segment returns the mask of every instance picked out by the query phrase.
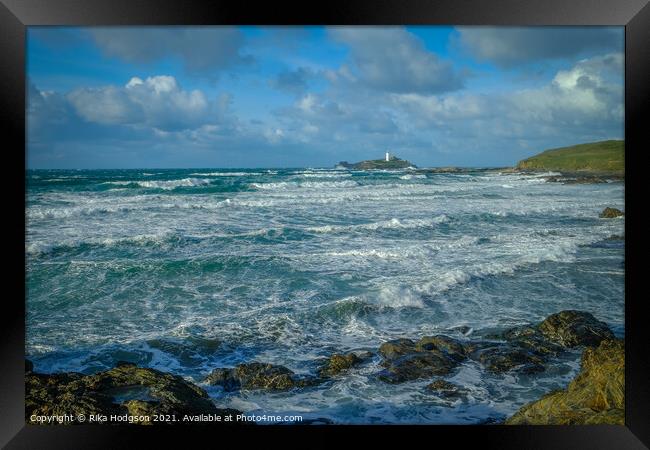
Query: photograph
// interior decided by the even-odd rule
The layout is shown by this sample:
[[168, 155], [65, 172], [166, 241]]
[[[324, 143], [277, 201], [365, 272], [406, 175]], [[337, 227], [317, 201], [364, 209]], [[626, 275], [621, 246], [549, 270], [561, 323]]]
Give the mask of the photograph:
[[350, 25], [29, 26], [25, 29], [25, 424], [41, 428], [91, 424], [126, 427], [195, 424], [258, 426], [419, 425], [625, 425], [626, 260], [625, 249], [626, 28], [622, 26]]

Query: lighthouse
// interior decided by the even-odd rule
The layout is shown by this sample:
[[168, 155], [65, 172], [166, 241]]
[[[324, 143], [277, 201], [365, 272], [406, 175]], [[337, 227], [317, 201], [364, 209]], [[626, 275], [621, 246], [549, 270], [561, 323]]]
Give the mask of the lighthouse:
[[386, 162], [390, 161], [390, 154], [391, 153], [387, 152], [385, 154], [385, 160]]

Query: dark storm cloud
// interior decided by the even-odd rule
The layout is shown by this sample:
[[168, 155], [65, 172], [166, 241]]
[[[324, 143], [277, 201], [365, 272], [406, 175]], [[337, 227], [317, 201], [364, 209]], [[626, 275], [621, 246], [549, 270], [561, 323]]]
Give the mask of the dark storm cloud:
[[565, 59], [588, 54], [598, 53], [619, 52], [623, 51], [624, 37], [621, 27], [490, 27], [477, 26], [473, 27], [457, 27], [458, 34], [454, 44], [469, 53], [477, 59], [491, 62], [502, 67], [510, 67], [546, 59]]
[[89, 32], [96, 44], [106, 55], [119, 58], [129, 62], [138, 63], [152, 62], [163, 58], [176, 57], [182, 60], [187, 71], [191, 72], [214, 71], [253, 61], [251, 56], [243, 55], [240, 51], [244, 43], [243, 33], [237, 27], [156, 27], [136, 28], [126, 27], [92, 28]]

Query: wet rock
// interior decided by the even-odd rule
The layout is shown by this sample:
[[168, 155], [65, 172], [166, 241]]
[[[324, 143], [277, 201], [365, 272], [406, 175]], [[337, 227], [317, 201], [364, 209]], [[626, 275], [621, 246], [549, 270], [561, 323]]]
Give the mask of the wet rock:
[[516, 327], [506, 331], [503, 335], [503, 338], [512, 344], [521, 347], [538, 355], [553, 355], [553, 357], [565, 349], [561, 346], [549, 341], [537, 328], [530, 326], [522, 326], [520, 327]]
[[452, 338], [442, 335], [437, 335], [435, 336], [426, 336], [420, 339], [416, 344], [416, 350], [422, 352], [432, 352], [449, 357], [453, 360], [459, 362], [463, 360], [467, 357], [466, 351], [463, 345], [458, 341]]
[[384, 343], [380, 346], [379, 350], [379, 354], [383, 357], [388, 360], [397, 358], [416, 351], [415, 344], [412, 340], [408, 339], [396, 339]]
[[283, 366], [266, 363], [256, 362], [240, 364], [234, 368], [218, 368], [213, 370], [208, 376], [205, 381], [211, 385], [219, 385], [224, 387], [224, 390], [231, 391], [241, 389], [255, 390], [256, 389], [263, 389], [277, 391], [288, 390], [297, 387], [304, 387], [316, 384], [319, 380], [314, 377], [302, 376], [297, 375], [289, 369]]
[[241, 385], [239, 380], [236, 378], [234, 368], [216, 368], [206, 377], [205, 382], [211, 385], [222, 386], [225, 391], [234, 391], [240, 389]]
[[149, 416], [156, 414], [175, 414], [179, 416], [202, 414], [224, 415], [239, 411], [217, 409], [204, 390], [178, 376], [152, 369], [139, 367], [134, 364], [121, 362], [113, 369], [91, 375], [72, 373], [40, 374], [31, 372], [26, 375], [26, 419], [33, 415], [95, 414], [112, 415], [135, 414]]
[[435, 336], [426, 336], [415, 342], [409, 339], [400, 339], [387, 342], [380, 347], [379, 352], [384, 358], [381, 365], [386, 368], [377, 375], [380, 380], [390, 383], [400, 383], [413, 380], [449, 374], [455, 368], [468, 356], [465, 348], [458, 340], [442, 335]]
[[597, 348], [587, 348], [583, 353], [580, 372], [565, 390], [551, 392], [540, 399], [524, 406], [515, 414], [507, 420], [505, 424], [518, 425], [562, 425], [585, 424], [613, 424], [624, 425], [624, 341], [616, 339], [612, 340], [607, 339], [601, 342]]
[[449, 398], [453, 398], [458, 397], [464, 394], [464, 390], [459, 386], [453, 383], [440, 379], [439, 379], [426, 386], [426, 389], [435, 393], [443, 397]]
[[602, 341], [606, 339], [613, 339], [614, 335], [606, 324], [596, 319], [592, 314], [583, 311], [567, 310], [552, 315], [547, 318], [536, 327], [548, 341], [555, 344], [570, 348], [583, 345], [588, 346], [596, 346]]
[[421, 352], [408, 354], [395, 359], [385, 361], [384, 364], [385, 369], [378, 374], [378, 378], [385, 382], [394, 384], [419, 379], [450, 374], [449, 373], [459, 364], [450, 358], [433, 353]]
[[553, 182], [567, 184], [589, 184], [606, 183], [607, 179], [597, 175], [593, 174], [585, 174], [581, 175], [575, 174], [564, 174], [557, 176], [551, 176], [545, 177], [546, 182]]
[[498, 345], [478, 350], [473, 357], [481, 363], [489, 372], [496, 373], [502, 373], [514, 370], [520, 373], [529, 374], [544, 371], [544, 359], [522, 348], [512, 346], [507, 345]]
[[602, 218], [615, 218], [620, 216], [624, 216], [624, 213], [620, 210], [616, 208], [607, 207], [600, 213], [599, 217]]
[[346, 354], [335, 354], [329, 357], [325, 363], [318, 371], [318, 375], [323, 378], [333, 377], [347, 370], [360, 364], [371, 357], [372, 357], [372, 353], [366, 352], [359, 354], [351, 352]]

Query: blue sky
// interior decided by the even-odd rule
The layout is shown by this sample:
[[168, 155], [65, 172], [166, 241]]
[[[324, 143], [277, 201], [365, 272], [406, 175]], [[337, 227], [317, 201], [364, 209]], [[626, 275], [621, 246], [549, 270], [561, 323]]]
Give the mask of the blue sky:
[[331, 167], [341, 160], [353, 161], [378, 158], [387, 150], [420, 166], [508, 166], [543, 149], [605, 139], [623, 139], [624, 126], [624, 31], [622, 27], [363, 27], [29, 27], [27, 42], [27, 162], [29, 168], [298, 167]]

